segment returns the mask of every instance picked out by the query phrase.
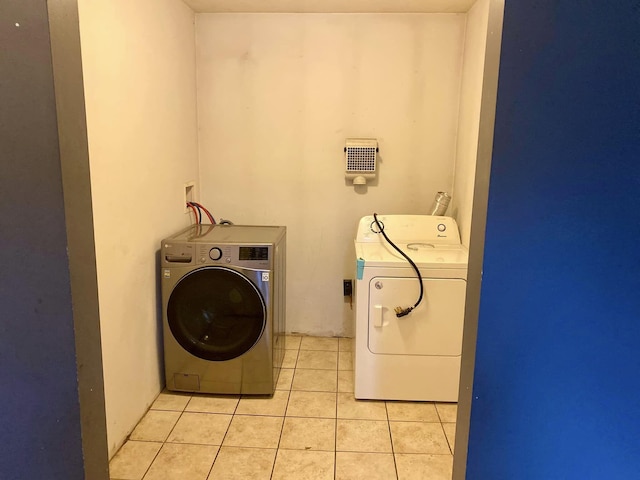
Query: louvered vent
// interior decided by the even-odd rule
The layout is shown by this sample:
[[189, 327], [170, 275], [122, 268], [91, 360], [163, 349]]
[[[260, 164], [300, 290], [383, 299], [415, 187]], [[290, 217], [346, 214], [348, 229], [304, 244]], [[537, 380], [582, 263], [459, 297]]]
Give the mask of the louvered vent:
[[346, 166], [346, 178], [353, 181], [355, 185], [362, 185], [366, 184], [366, 180], [375, 178], [377, 153], [378, 152], [377, 139], [353, 138], [346, 140], [345, 152]]
[[347, 154], [346, 158], [347, 164], [347, 171], [370, 172], [375, 172], [376, 166], [376, 147], [356, 146], [347, 147]]

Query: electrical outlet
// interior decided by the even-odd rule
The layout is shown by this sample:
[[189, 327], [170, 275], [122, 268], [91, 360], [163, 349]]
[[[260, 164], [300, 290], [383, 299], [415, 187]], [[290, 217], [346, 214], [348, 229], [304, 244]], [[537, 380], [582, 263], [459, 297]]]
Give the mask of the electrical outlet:
[[352, 296], [353, 292], [353, 281], [350, 279], [344, 279], [343, 282], [343, 295], [346, 296]]

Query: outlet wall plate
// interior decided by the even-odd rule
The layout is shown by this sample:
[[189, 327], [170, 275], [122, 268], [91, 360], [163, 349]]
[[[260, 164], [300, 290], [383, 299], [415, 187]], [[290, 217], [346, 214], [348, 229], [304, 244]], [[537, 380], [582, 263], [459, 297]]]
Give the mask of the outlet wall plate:
[[344, 279], [343, 282], [343, 295], [346, 296], [351, 296], [353, 293], [353, 281], [350, 279]]

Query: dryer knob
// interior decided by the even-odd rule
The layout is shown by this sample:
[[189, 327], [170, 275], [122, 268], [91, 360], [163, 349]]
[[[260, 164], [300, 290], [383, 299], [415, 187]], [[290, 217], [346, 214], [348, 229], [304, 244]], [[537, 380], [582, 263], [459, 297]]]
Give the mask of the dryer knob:
[[220, 259], [222, 256], [222, 252], [220, 248], [216, 247], [213, 248], [209, 250], [209, 257], [213, 260], [215, 261]]

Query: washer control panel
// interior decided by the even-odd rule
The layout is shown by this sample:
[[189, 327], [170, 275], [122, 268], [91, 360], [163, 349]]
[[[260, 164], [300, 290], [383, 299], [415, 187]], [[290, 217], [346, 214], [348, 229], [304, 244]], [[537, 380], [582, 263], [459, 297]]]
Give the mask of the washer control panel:
[[270, 269], [272, 265], [272, 245], [240, 245], [234, 244], [230, 245], [222, 244], [216, 245], [206, 244], [164, 243], [162, 250], [162, 264], [166, 266], [181, 266], [193, 264], [208, 265], [214, 264], [223, 265], [229, 265], [258, 269]]
[[240, 266], [259, 269], [269, 268], [271, 264], [271, 246], [257, 245], [226, 245], [222, 244], [218, 245], [202, 244], [197, 246], [196, 264], [232, 264], [236, 266]]

